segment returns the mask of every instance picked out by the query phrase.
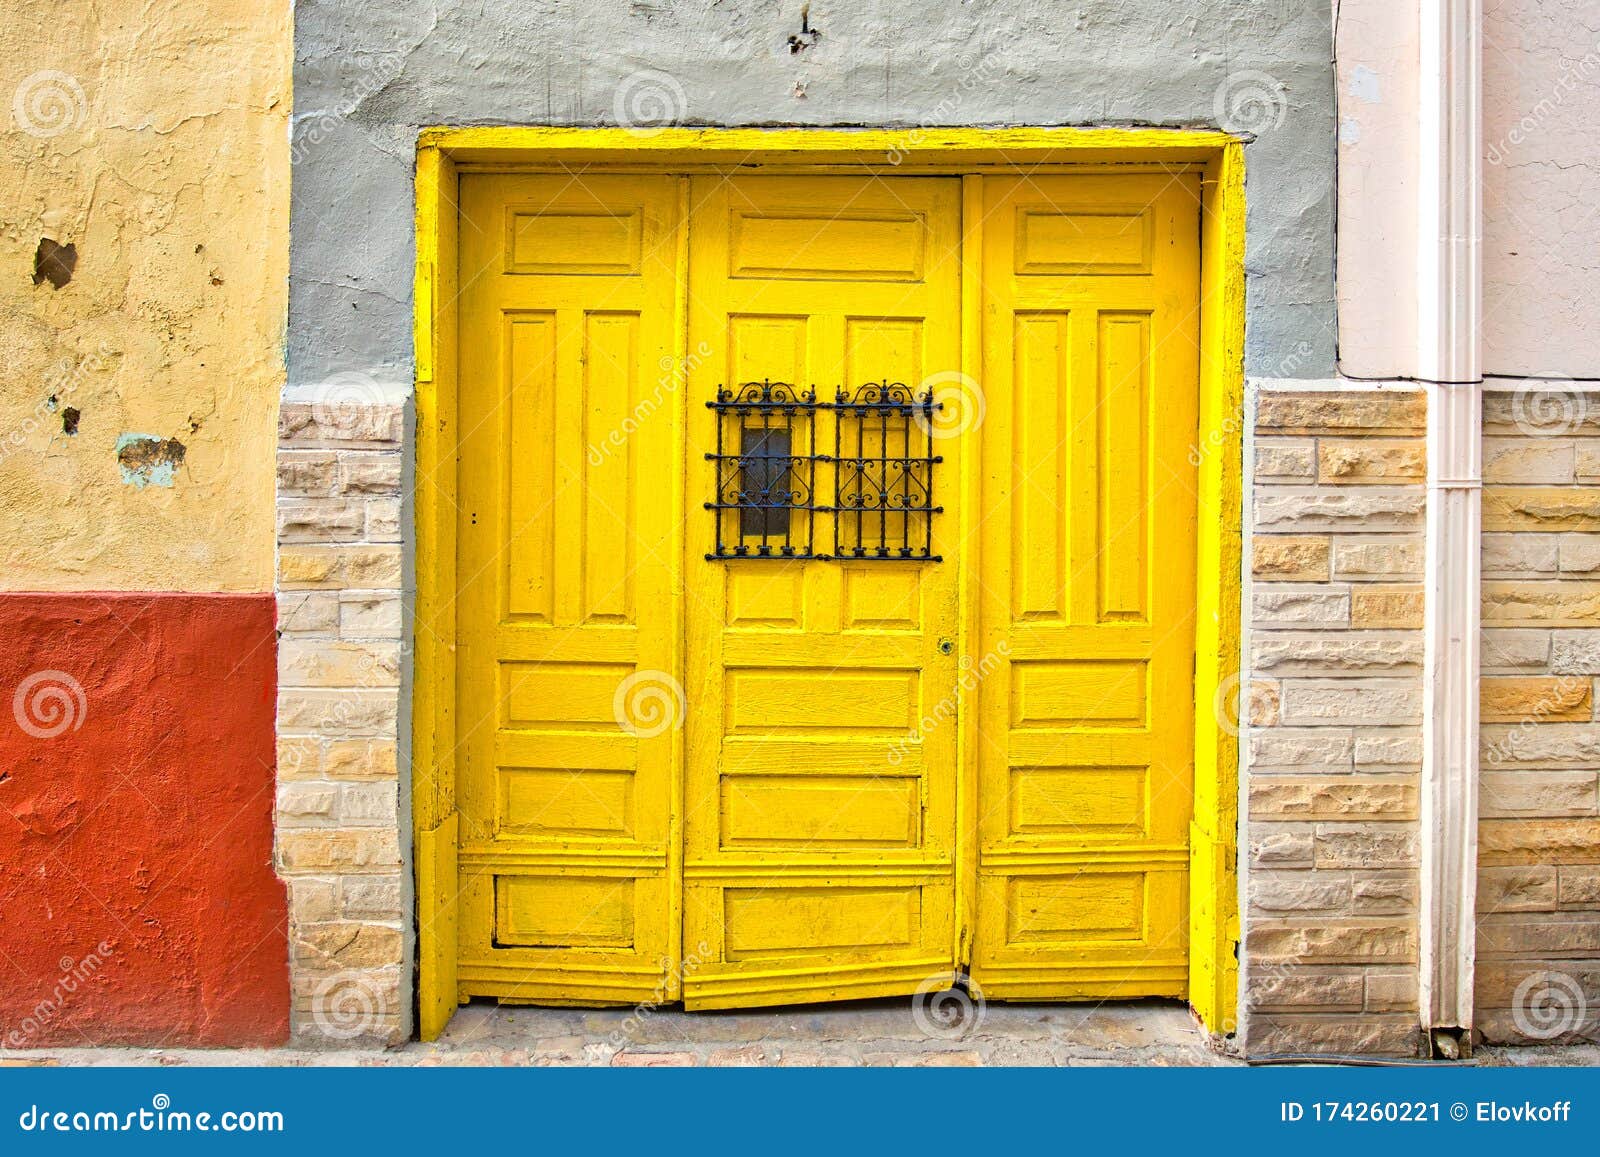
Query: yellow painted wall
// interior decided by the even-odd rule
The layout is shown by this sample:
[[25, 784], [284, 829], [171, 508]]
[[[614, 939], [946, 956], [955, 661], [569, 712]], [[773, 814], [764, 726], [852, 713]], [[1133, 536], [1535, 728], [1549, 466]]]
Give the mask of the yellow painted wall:
[[[0, 589], [270, 591], [272, 582], [275, 433], [287, 298], [291, 12], [289, 0], [163, 0], [139, 5], [0, 1], [0, 158], [0, 329], [7, 337], [0, 395]], [[76, 270], [64, 288], [34, 282], [35, 251], [45, 237], [77, 247]], [[119, 437], [152, 434], [164, 442], [157, 457], [173, 457], [172, 438], [183, 445], [183, 461], [167, 472], [118, 453]], [[76, 435], [63, 432], [65, 408], [80, 411]]]

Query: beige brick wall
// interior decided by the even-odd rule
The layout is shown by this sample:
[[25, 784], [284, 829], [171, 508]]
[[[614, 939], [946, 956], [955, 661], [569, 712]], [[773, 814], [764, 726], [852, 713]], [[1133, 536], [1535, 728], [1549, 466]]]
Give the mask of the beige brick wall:
[[1254, 387], [1254, 441], [1248, 479], [1251, 577], [1243, 730], [1246, 836], [1244, 882], [1244, 1046], [1250, 1055], [1380, 1053], [1412, 1056], [1418, 1047], [1417, 987], [1418, 785], [1421, 758], [1423, 525], [1425, 504], [1425, 398], [1417, 390], [1309, 390]]
[[1600, 674], [1600, 395], [1490, 393], [1485, 398], [1482, 681], [1477, 1025], [1488, 1041], [1534, 1042], [1600, 1037], [1600, 724], [1595, 713], [1596, 679]]
[[300, 1043], [392, 1042], [409, 1033], [409, 930], [412, 920], [411, 890], [400, 842], [408, 810], [399, 773], [404, 670], [402, 474], [406, 427], [403, 403], [344, 400], [323, 404], [285, 402], [281, 408], [277, 498], [279, 638], [277, 866], [289, 889], [293, 1037]]

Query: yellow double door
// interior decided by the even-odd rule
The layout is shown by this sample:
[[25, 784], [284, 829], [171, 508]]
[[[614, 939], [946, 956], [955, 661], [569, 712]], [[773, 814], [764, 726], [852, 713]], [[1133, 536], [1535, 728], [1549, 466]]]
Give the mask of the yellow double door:
[[1192, 789], [1198, 181], [1184, 174], [916, 177], [581, 174], [464, 174], [461, 181], [457, 677], [460, 921], [457, 995], [536, 1003], [682, 1002], [703, 1008], [867, 997], [946, 987], [963, 972], [993, 998], [1067, 998], [1185, 994], [1187, 838]]

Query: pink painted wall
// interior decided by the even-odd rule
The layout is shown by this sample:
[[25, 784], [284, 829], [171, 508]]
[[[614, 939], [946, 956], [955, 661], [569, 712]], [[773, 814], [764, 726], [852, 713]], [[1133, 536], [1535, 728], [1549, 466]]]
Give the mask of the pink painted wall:
[[1414, 272], [1417, 249], [1417, 194], [1419, 14], [1416, 0], [1347, 0], [1338, 7], [1336, 30], [1339, 182], [1337, 268], [1341, 368], [1349, 375], [1375, 377], [1415, 375], [1417, 303]]
[[1600, 271], [1600, 144], [1600, 9], [1593, 0], [1484, 0], [1484, 252], [1483, 357], [1487, 374], [1545, 374], [1600, 378], [1595, 280]]
[[[1483, 364], [1486, 374], [1540, 374], [1600, 378], [1593, 283], [1600, 266], [1600, 207], [1593, 196], [1600, 174], [1600, 28], [1593, 0], [1484, 0], [1484, 211]], [[1419, 66], [1419, 0], [1342, 0], [1336, 33], [1339, 121], [1338, 291], [1341, 369], [1355, 376], [1411, 376], [1417, 372], [1414, 274], [1417, 243], [1417, 81]]]

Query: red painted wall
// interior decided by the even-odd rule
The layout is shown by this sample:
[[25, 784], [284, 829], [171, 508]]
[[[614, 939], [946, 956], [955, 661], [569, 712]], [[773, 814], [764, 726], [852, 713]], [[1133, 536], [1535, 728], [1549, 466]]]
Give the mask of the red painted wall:
[[273, 868], [275, 609], [271, 595], [87, 594], [0, 594], [0, 1047], [113, 1044], [233, 1046], [278, 1043], [288, 1038], [287, 895]]

